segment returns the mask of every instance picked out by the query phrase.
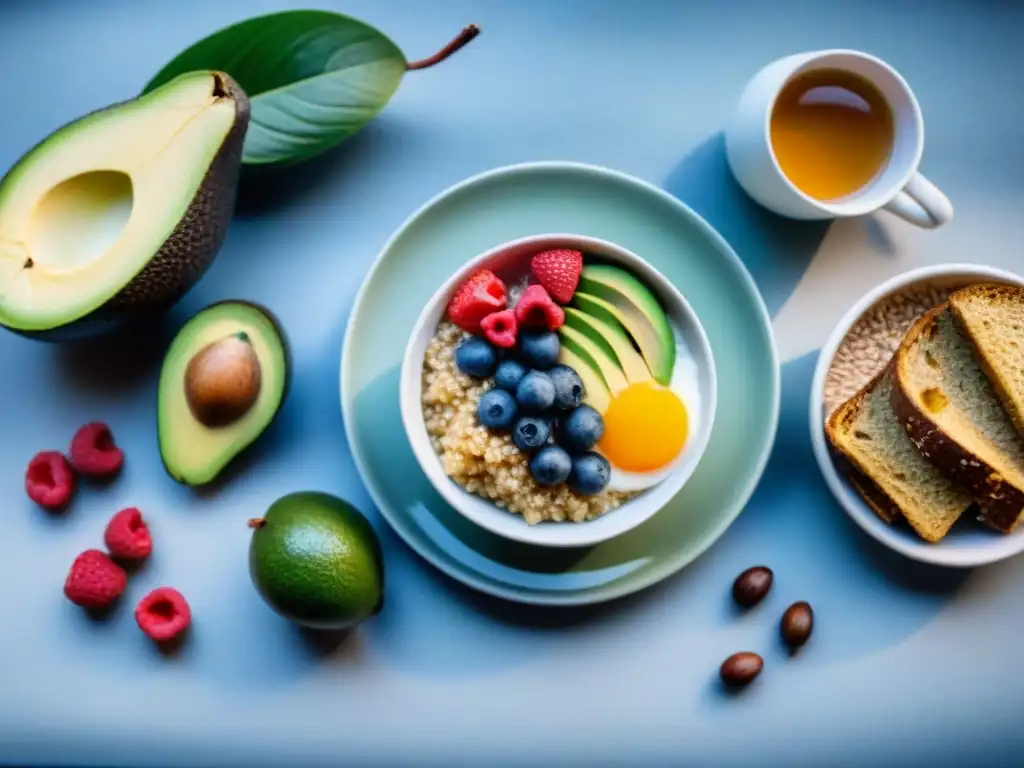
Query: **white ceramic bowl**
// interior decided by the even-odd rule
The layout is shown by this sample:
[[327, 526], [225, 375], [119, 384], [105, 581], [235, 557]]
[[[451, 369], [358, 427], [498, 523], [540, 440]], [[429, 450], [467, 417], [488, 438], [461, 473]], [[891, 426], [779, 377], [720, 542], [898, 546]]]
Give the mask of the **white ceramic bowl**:
[[[629, 531], [657, 513], [683, 486], [692, 475], [708, 443], [714, 421], [717, 385], [712, 350], [699, 320], [680, 292], [663, 276], [637, 255], [609, 242], [576, 234], [544, 234], [504, 243], [470, 260], [440, 287], [423, 309], [409, 337], [401, 373], [400, 394], [403, 423], [415, 456], [434, 487], [453, 508], [478, 525], [498, 535], [524, 543], [554, 547], [573, 547], [593, 545]], [[644, 491], [621, 506], [587, 522], [543, 522], [530, 526], [520, 515], [509, 513], [487, 500], [465, 491], [445, 474], [426, 430], [421, 407], [422, 369], [426, 348], [455, 290], [476, 270], [486, 267], [500, 275], [528, 275], [529, 258], [538, 251], [559, 247], [576, 249], [622, 265], [638, 276], [655, 294], [697, 363], [698, 408], [696, 430], [689, 436], [682, 455], [662, 482]]]
[[851, 328], [866, 311], [883, 298], [917, 284], [935, 284], [953, 287], [979, 282], [998, 282], [1024, 285], [1024, 278], [1002, 270], [973, 264], [946, 264], [920, 268], [898, 275], [879, 285], [860, 299], [840, 321], [820, 351], [811, 389], [809, 421], [814, 453], [828, 487], [852, 519], [867, 533], [893, 550], [918, 561], [949, 567], [974, 567], [999, 561], [1024, 551], [1024, 528], [1007, 535], [989, 529], [980, 523], [973, 525], [961, 520], [939, 543], [929, 543], [920, 538], [903, 523], [886, 524], [878, 517], [845, 480], [833, 461], [824, 432], [825, 408], [823, 400], [826, 377], [837, 348]]

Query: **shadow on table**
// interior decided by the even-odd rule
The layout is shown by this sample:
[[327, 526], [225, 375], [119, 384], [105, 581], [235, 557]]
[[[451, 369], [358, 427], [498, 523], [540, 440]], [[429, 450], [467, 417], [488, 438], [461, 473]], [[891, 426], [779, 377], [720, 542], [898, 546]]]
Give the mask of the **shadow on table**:
[[91, 394], [99, 394], [116, 400], [144, 383], [159, 366], [179, 324], [169, 314], [135, 322], [107, 335], [54, 345], [54, 359], [60, 370], [61, 378], [66, 384]]
[[348, 630], [315, 630], [298, 626], [278, 614], [259, 597], [253, 587], [243, 556], [240, 566], [222, 574], [221, 595], [206, 606], [214, 618], [195, 616], [195, 627], [185, 649], [196, 670], [208, 684], [226, 691], [249, 694], [268, 692], [286, 688], [314, 674], [325, 675], [341, 674], [365, 661], [366, 642], [364, 625]]
[[818, 249], [829, 227], [829, 221], [797, 221], [778, 216], [752, 200], [736, 182], [727, 164], [723, 134], [717, 132], [699, 145], [674, 168], [665, 181], [665, 189], [700, 215], [728, 241], [752, 274], [773, 316], [793, 291]]
[[328, 187], [333, 188], [354, 176], [361, 166], [370, 166], [376, 157], [393, 150], [392, 144], [401, 143], [403, 135], [410, 127], [385, 116], [380, 116], [341, 144], [311, 159], [295, 163], [261, 166], [243, 166], [236, 205], [236, 217], [243, 219], [257, 218], [276, 212], [285, 207], [300, 207], [322, 197]]

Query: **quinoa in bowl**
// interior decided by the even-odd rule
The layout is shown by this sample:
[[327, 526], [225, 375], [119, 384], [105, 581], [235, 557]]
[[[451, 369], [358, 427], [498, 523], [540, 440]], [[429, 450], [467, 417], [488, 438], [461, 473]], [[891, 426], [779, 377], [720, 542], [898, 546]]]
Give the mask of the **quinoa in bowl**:
[[542, 487], [531, 478], [527, 457], [517, 448], [510, 434], [492, 431], [478, 423], [476, 412], [480, 398], [492, 383], [489, 379], [475, 379], [460, 371], [455, 363], [454, 352], [457, 344], [470, 335], [450, 321], [442, 321], [429, 342], [423, 364], [422, 408], [427, 431], [446, 475], [467, 491], [491, 500], [499, 507], [521, 516], [530, 524], [546, 521], [587, 521], [617, 507], [637, 493], [606, 491], [590, 496], [578, 495], [564, 485], [553, 487]]

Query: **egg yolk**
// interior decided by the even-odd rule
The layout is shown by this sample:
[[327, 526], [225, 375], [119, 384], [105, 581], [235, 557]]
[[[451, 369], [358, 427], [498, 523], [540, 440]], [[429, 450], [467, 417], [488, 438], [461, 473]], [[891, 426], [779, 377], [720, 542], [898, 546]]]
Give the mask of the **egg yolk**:
[[688, 416], [684, 404], [674, 392], [649, 382], [631, 385], [616, 395], [603, 415], [605, 430], [597, 446], [613, 466], [626, 471], [637, 472], [653, 471], [670, 463], [682, 450], [687, 438]]

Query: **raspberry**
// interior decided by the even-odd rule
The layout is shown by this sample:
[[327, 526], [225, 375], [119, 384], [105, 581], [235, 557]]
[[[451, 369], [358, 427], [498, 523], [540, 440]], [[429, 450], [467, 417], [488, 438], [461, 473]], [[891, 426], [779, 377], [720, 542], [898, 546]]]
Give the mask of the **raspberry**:
[[531, 261], [531, 269], [534, 277], [548, 292], [554, 300], [565, 305], [570, 302], [577, 288], [583, 267], [583, 255], [580, 251], [565, 249], [557, 249], [542, 252], [534, 255]]
[[127, 583], [127, 573], [104, 553], [97, 549], [90, 549], [80, 553], [71, 566], [64, 585], [64, 593], [73, 603], [88, 608], [107, 608], [123, 593]]
[[113, 436], [108, 426], [101, 422], [92, 422], [81, 427], [75, 434], [71, 444], [70, 453], [71, 464], [81, 475], [100, 477], [109, 476], [118, 472], [123, 464], [124, 454], [115, 444]]
[[501, 348], [511, 348], [515, 346], [517, 338], [518, 324], [514, 311], [510, 310], [505, 310], [487, 315], [480, 324], [486, 338], [494, 345]]
[[56, 451], [42, 451], [35, 456], [28, 465], [25, 477], [25, 487], [28, 496], [39, 505], [50, 510], [60, 509], [68, 503], [75, 489], [75, 480], [72, 468], [63, 454]]
[[140, 600], [135, 610], [135, 619], [141, 630], [154, 641], [165, 642], [176, 637], [189, 626], [191, 619], [190, 609], [184, 597], [176, 590], [170, 587], [161, 587], [152, 591]]
[[117, 558], [130, 559], [141, 559], [146, 557], [152, 552], [152, 542], [149, 530], [140, 512], [136, 507], [124, 509], [115, 514], [108, 523], [104, 533], [104, 542], [111, 555]]
[[492, 271], [484, 269], [474, 273], [456, 292], [448, 304], [447, 313], [452, 322], [470, 333], [479, 333], [481, 320], [488, 315], [501, 310], [506, 306], [507, 294], [505, 285]]
[[514, 311], [520, 327], [529, 328], [545, 328], [550, 331], [554, 331], [564, 323], [564, 312], [561, 307], [554, 303], [544, 287], [536, 284], [527, 287], [520, 298]]

